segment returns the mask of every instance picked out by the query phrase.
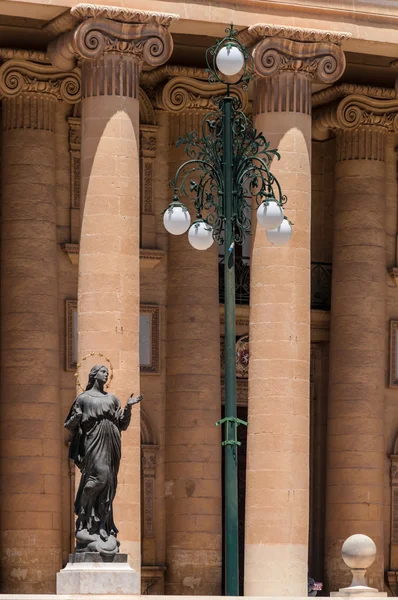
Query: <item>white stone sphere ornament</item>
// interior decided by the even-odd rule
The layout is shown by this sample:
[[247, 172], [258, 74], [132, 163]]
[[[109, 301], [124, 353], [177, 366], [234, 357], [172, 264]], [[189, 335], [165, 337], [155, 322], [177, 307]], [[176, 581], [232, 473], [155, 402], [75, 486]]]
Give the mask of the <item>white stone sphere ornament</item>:
[[377, 551], [376, 545], [371, 538], [363, 534], [355, 534], [346, 539], [342, 547], [342, 558], [345, 563], [350, 569], [353, 577], [350, 586], [346, 588], [340, 588], [339, 592], [332, 592], [330, 596], [386, 596], [386, 593], [378, 592], [377, 588], [372, 588], [368, 586], [365, 577], [367, 569], [372, 565], [375, 560]]
[[191, 226], [188, 233], [188, 239], [190, 243], [195, 249], [200, 250], [207, 250], [213, 243], [213, 228], [202, 219], [197, 219]]
[[288, 219], [284, 216], [282, 223], [277, 227], [273, 229], [267, 230], [266, 233], [268, 239], [273, 245], [278, 246], [283, 246], [287, 244], [290, 240], [292, 235], [292, 228], [290, 223]]
[[284, 217], [284, 212], [282, 206], [275, 200], [269, 200], [262, 202], [257, 210], [257, 219], [260, 226], [266, 230], [270, 230], [274, 229], [278, 227], [282, 224]]
[[228, 76], [234, 76], [238, 74], [243, 68], [244, 64], [244, 56], [241, 50], [236, 46], [232, 44], [227, 44], [220, 49], [216, 56], [216, 64], [218, 69], [223, 75]]
[[164, 213], [163, 217], [163, 221], [165, 229], [171, 234], [176, 235], [180, 235], [185, 233], [189, 228], [191, 223], [191, 219], [189, 211], [186, 207], [179, 203], [171, 203]]

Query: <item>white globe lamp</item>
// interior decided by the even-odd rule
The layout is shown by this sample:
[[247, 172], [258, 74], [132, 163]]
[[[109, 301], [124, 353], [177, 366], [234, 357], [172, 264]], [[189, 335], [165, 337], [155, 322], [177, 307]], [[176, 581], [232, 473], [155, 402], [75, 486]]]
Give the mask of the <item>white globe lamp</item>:
[[280, 226], [284, 219], [284, 212], [282, 206], [275, 200], [264, 201], [257, 209], [257, 219], [260, 226], [267, 230], [271, 230], [276, 228]]
[[190, 243], [195, 249], [200, 250], [207, 250], [212, 245], [213, 241], [213, 228], [202, 220], [196, 220], [191, 226], [188, 233], [188, 239]]
[[291, 238], [292, 234], [292, 229], [290, 223], [285, 217], [279, 227], [266, 231], [267, 238], [273, 245], [278, 246], [283, 246], [289, 242]]
[[216, 57], [216, 63], [217, 67], [222, 74], [228, 76], [233, 76], [238, 74], [242, 69], [244, 65], [244, 56], [241, 50], [235, 45], [227, 44], [221, 48]]
[[163, 217], [163, 221], [165, 229], [171, 234], [176, 235], [180, 235], [186, 232], [189, 228], [191, 223], [191, 219], [189, 211], [182, 205], [172, 203], [165, 212]]

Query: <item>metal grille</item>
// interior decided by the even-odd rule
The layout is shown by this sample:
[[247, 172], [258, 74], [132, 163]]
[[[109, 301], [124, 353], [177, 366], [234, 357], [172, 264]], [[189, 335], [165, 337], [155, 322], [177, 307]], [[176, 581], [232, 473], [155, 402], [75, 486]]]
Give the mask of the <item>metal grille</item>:
[[[311, 309], [316, 310], [323, 310], [330, 311], [331, 305], [331, 294], [332, 266], [330, 263], [318, 262], [311, 262]], [[235, 260], [235, 272], [236, 282], [235, 294], [236, 304], [241, 305], [250, 305], [250, 259], [246, 257], [237, 257]], [[219, 256], [219, 300], [220, 304], [224, 304], [225, 300], [224, 273], [224, 256]]]

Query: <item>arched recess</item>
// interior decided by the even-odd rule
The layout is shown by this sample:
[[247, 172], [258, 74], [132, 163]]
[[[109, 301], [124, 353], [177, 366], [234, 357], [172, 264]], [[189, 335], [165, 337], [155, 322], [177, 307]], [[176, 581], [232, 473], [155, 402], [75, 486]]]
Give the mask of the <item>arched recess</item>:
[[158, 450], [157, 438], [151, 422], [145, 411], [141, 409], [141, 528], [142, 562], [141, 594], [148, 594], [150, 589], [150, 594], [163, 594], [164, 590], [164, 567], [156, 565], [156, 538], [153, 520], [154, 514], [154, 502], [156, 471], [157, 450]]

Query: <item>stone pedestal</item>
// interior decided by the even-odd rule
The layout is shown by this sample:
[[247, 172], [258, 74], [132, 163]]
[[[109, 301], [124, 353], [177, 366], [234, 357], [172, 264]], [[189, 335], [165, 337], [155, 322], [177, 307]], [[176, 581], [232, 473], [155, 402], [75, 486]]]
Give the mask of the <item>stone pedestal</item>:
[[384, 592], [378, 592], [377, 588], [373, 588], [362, 586], [358, 586], [356, 587], [352, 587], [342, 588], [337, 592], [331, 592], [330, 595], [332, 597], [369, 597], [375, 598], [380, 597], [386, 597], [388, 593]]
[[57, 594], [88, 594], [92, 595], [105, 594], [123, 595], [140, 593], [140, 573], [132, 569], [128, 563], [127, 558], [127, 554], [119, 554], [108, 557], [103, 557], [97, 553], [83, 553], [79, 554], [70, 554], [69, 561], [65, 568], [58, 573], [56, 587]]

